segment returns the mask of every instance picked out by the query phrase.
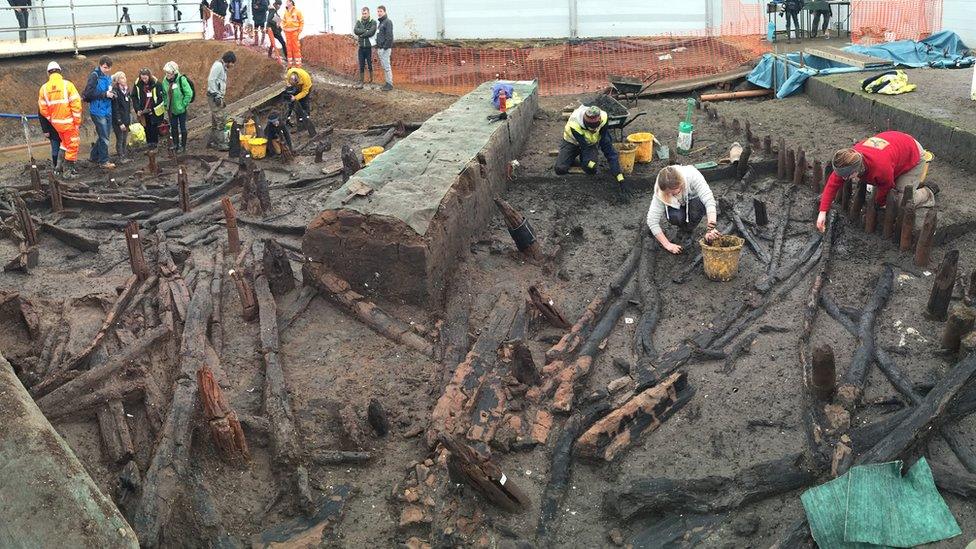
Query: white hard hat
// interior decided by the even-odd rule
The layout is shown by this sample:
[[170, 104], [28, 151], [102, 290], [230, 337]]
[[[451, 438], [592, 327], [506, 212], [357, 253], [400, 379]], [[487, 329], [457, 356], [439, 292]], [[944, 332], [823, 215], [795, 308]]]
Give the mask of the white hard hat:
[[48, 65], [47, 67], [47, 71], [49, 72], [55, 70], [61, 70], [61, 68], [59, 64], [55, 61], [51, 61]]

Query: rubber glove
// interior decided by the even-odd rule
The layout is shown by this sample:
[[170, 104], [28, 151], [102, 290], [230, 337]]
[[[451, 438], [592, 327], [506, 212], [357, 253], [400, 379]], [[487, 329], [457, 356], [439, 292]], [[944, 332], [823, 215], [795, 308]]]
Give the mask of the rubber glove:
[[592, 160], [587, 163], [587, 167], [590, 169], [594, 169], [596, 166], [596, 162]]
[[624, 179], [624, 175], [622, 173], [618, 173], [620, 174], [617, 174], [616, 179], [618, 182], [623, 183]]

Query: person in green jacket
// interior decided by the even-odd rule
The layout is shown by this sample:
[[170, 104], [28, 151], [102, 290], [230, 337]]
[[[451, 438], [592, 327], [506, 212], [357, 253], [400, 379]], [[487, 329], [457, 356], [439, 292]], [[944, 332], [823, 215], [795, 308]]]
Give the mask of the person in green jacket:
[[829, 39], [827, 32], [829, 25], [829, 21], [832, 15], [831, 7], [826, 0], [811, 0], [806, 3], [806, 9], [814, 15], [813, 21], [810, 32], [811, 38], [815, 38], [817, 34], [817, 28], [820, 24], [821, 16], [822, 18], [822, 32], [825, 39]]
[[377, 28], [377, 21], [370, 18], [370, 12], [368, 7], [363, 7], [361, 11], [361, 18], [356, 21], [354, 32], [358, 40], [359, 83], [359, 87], [364, 86], [364, 73], [367, 66], [369, 71], [369, 82], [373, 83], [372, 49], [374, 38]]
[[187, 135], [186, 123], [188, 106], [192, 102], [194, 91], [192, 86], [187, 77], [179, 72], [179, 66], [173, 61], [169, 61], [164, 66], [164, 85], [167, 91], [167, 110], [169, 114], [170, 132], [172, 143], [170, 149], [180, 153], [186, 153]]

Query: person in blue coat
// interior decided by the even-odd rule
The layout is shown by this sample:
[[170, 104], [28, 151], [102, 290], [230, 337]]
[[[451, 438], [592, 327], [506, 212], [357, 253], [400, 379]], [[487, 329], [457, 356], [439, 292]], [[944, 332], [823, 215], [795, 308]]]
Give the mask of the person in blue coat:
[[111, 69], [113, 62], [109, 56], [103, 56], [90, 74], [82, 95], [82, 100], [89, 104], [89, 113], [96, 129], [97, 137], [90, 154], [90, 161], [104, 169], [114, 169], [116, 164], [109, 162], [109, 148], [111, 140], [112, 124], [112, 107], [115, 94], [112, 88]]

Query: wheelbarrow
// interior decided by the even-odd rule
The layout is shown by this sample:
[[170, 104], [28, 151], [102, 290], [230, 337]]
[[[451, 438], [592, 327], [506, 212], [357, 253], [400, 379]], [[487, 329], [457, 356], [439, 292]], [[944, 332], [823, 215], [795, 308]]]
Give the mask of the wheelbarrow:
[[621, 99], [626, 100], [630, 100], [633, 106], [636, 106], [640, 95], [662, 77], [656, 71], [642, 79], [613, 75], [608, 78], [616, 96]]
[[639, 117], [646, 114], [646, 111], [639, 112], [631, 117], [628, 109], [611, 96], [604, 94], [598, 94], [586, 100], [583, 104], [589, 106], [596, 106], [607, 112], [608, 116], [607, 128], [616, 142], [622, 142], [624, 139], [623, 129]]

